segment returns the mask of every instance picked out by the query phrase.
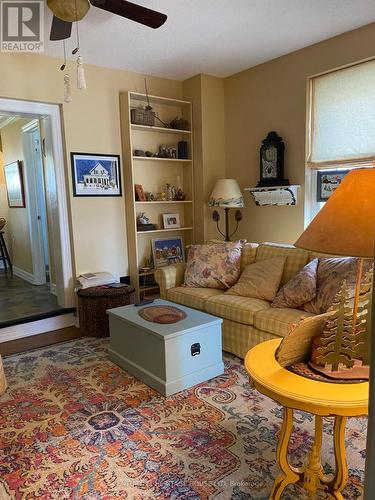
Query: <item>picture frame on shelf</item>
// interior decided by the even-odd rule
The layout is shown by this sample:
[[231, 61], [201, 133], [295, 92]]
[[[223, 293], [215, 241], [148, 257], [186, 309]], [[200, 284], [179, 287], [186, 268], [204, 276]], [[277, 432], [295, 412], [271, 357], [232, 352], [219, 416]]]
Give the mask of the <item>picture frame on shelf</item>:
[[4, 172], [8, 203], [9, 208], [26, 208], [25, 199], [25, 195], [23, 173], [23, 162], [19, 160], [11, 163], [4, 166]]
[[180, 219], [180, 215], [177, 213], [166, 213], [168, 214], [163, 214], [163, 223], [164, 229], [168, 229], [179, 228], [181, 227]]
[[165, 238], [153, 239], [151, 240], [154, 265], [154, 269], [167, 266], [172, 264], [181, 263], [185, 261], [185, 256], [184, 251], [183, 242], [181, 237], [177, 237], [173, 238]]
[[105, 154], [71, 152], [71, 161], [73, 188], [73, 196], [78, 197], [100, 197], [105, 196], [118, 197], [122, 196], [121, 180], [120, 155]]
[[145, 193], [141, 184], [136, 184], [134, 185], [135, 193], [135, 200], [138, 201], [146, 201], [146, 197]]
[[341, 169], [339, 170], [333, 170], [329, 171], [327, 170], [323, 170], [317, 171], [317, 202], [326, 202], [340, 184], [349, 171], [348, 169]]

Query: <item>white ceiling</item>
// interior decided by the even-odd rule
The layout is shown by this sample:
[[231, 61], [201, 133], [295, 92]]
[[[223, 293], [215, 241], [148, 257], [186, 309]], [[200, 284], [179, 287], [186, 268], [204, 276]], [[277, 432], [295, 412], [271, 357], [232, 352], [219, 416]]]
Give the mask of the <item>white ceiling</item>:
[[[80, 23], [81, 54], [86, 62], [106, 67], [117, 68], [181, 80], [202, 73], [225, 77], [255, 65], [375, 21], [375, 0], [133, 0], [137, 3], [168, 14], [168, 18], [164, 26], [156, 31], [93, 7]], [[62, 42], [49, 42], [51, 14], [48, 8], [46, 14], [46, 55], [62, 57]], [[75, 29], [67, 45], [69, 57], [75, 45]]]

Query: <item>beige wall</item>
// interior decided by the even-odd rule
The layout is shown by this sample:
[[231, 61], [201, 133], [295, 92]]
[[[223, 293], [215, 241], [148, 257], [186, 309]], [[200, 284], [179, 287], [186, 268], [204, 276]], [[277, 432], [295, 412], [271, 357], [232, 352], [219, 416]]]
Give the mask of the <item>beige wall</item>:
[[[8, 220], [8, 205], [6, 189], [4, 174], [3, 167], [4, 162], [3, 159], [3, 154], [1, 150], [1, 140], [0, 142], [0, 216]], [[6, 243], [9, 249], [8, 232], [8, 226], [6, 225], [3, 230]]]
[[[73, 102], [63, 105], [63, 115], [66, 151], [68, 155], [66, 166], [72, 222], [76, 272], [107, 270], [117, 276], [128, 275], [124, 202], [123, 198], [73, 198], [72, 193], [70, 163], [69, 155], [71, 151], [113, 154], [121, 154], [119, 106], [119, 92], [129, 90], [144, 92], [144, 76], [138, 74], [86, 65], [87, 91], [79, 91], [74, 88], [75, 72], [75, 63], [69, 61], [67, 69], [72, 77]], [[56, 103], [63, 103], [63, 75], [59, 69], [61, 61], [57, 59], [43, 56], [0, 53], [0, 97], [6, 97]], [[179, 98], [182, 97], [182, 83], [153, 77], [147, 77], [149, 93]]]
[[[9, 208], [7, 220], [8, 247], [12, 260], [13, 266], [32, 274], [33, 270], [28, 214], [27, 208]], [[23, 168], [25, 168], [23, 148], [23, 137], [22, 128], [26, 123], [30, 122], [30, 119], [19, 119], [3, 128], [1, 132], [4, 165], [14, 162], [18, 160], [23, 161]], [[24, 181], [25, 183], [25, 171], [23, 171]]]
[[375, 55], [375, 23], [279, 58], [235, 75], [225, 80], [226, 146], [226, 168], [227, 176], [237, 178], [242, 188], [256, 185], [259, 179], [259, 149], [262, 141], [270, 130], [276, 130], [283, 138], [286, 146], [285, 157], [285, 175], [293, 183], [301, 185], [298, 207], [257, 207], [246, 193], [246, 207], [243, 211], [244, 217], [237, 235], [252, 241], [270, 241], [293, 243], [303, 230], [304, 222], [305, 148], [306, 77]]
[[195, 194], [196, 202], [195, 209], [197, 242], [213, 238], [221, 238], [216, 229], [216, 225], [211, 219], [211, 210], [207, 204], [208, 199], [216, 180], [226, 176], [225, 167], [225, 123], [224, 100], [224, 83], [222, 79], [207, 75], [198, 75], [184, 82], [184, 96], [193, 102], [194, 140]]

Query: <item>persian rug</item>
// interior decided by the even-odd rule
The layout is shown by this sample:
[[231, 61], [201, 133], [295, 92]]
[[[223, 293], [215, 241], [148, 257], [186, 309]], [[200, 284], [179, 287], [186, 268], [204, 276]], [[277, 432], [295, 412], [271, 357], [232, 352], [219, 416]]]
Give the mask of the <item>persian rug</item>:
[[[73, 499], [96, 500], [132, 499], [136, 500], [161, 499], [223, 499], [228, 500], [267, 499], [278, 471], [275, 461], [275, 453], [282, 420], [282, 408], [250, 387], [241, 359], [225, 354], [225, 374], [166, 399], [106, 359], [108, 340], [85, 338], [5, 358], [4, 362], [9, 388], [0, 399], [0, 498], [56, 500]], [[354, 499], [361, 497], [364, 470], [366, 418], [349, 419], [346, 435], [350, 477], [343, 498]], [[310, 414], [296, 412], [294, 433], [290, 445], [290, 454], [296, 466], [302, 462], [313, 441], [313, 420]], [[325, 473], [333, 472], [332, 420], [325, 418], [323, 460]], [[305, 495], [300, 486], [288, 486], [282, 499], [305, 499]]]

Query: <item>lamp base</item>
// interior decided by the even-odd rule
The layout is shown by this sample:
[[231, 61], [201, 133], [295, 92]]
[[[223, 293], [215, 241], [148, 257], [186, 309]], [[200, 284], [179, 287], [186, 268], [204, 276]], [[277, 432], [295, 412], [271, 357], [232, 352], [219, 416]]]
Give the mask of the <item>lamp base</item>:
[[354, 360], [354, 366], [351, 368], [347, 368], [343, 366], [336, 371], [331, 370], [330, 366], [324, 366], [318, 365], [309, 360], [308, 365], [314, 370], [328, 378], [333, 379], [340, 380], [369, 380], [369, 366], [363, 365], [361, 360]]

